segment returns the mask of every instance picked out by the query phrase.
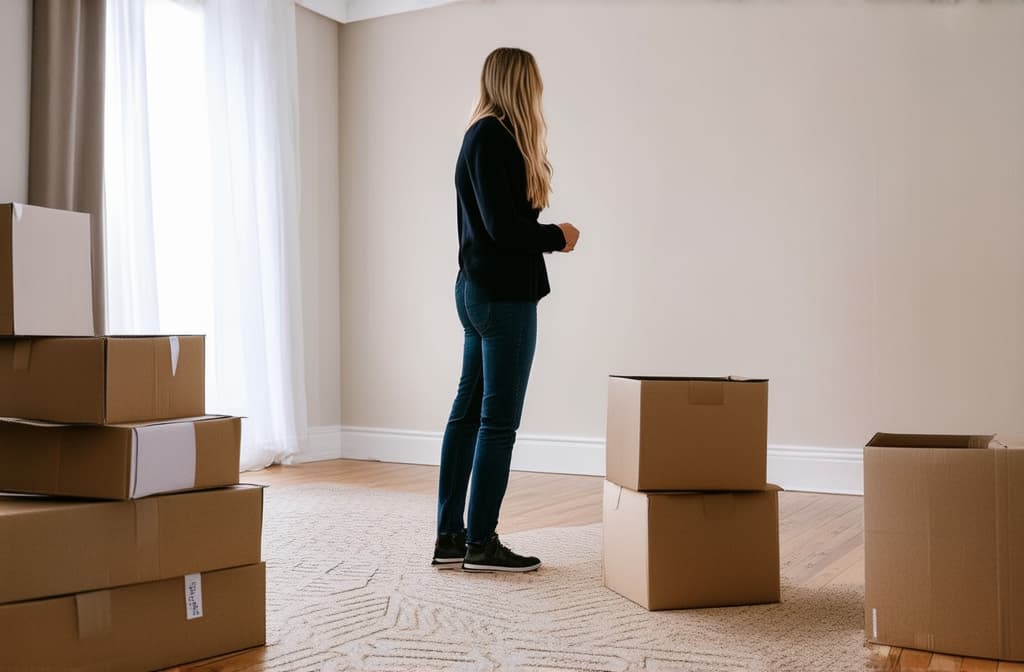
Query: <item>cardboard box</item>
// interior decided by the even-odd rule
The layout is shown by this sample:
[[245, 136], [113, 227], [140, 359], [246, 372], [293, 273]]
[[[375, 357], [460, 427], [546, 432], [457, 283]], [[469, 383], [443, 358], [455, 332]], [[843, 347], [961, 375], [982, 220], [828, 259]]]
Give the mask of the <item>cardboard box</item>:
[[142, 500], [118, 502], [88, 502], [10, 495], [0, 497], [0, 604], [116, 587], [260, 562], [263, 503], [263, 488], [256, 486], [237, 486], [231, 488], [152, 497]]
[[48, 335], [93, 336], [91, 241], [90, 218], [88, 214], [17, 204], [0, 204], [0, 335]]
[[5, 643], [0, 648], [0, 669], [9, 672], [49, 671], [102, 672], [134, 672], [161, 669], [265, 644], [265, 564], [252, 565], [99, 591], [40, 600], [0, 605], [0, 629]]
[[874, 642], [965, 656], [1024, 661], [1024, 441], [1004, 437], [876, 434], [864, 451], [865, 599], [867, 637]]
[[606, 473], [608, 480], [638, 491], [724, 490], [762, 490], [766, 489], [768, 381], [761, 379], [610, 376], [607, 420]]
[[203, 336], [150, 336], [143, 337], [43, 338], [0, 338], [0, 417], [13, 417], [67, 423], [110, 424], [203, 416], [205, 412], [205, 345]]
[[640, 493], [606, 481], [604, 489], [604, 586], [650, 610], [727, 606], [778, 602], [780, 598], [780, 577], [777, 486], [761, 492], [713, 493]]
[[241, 435], [241, 420], [235, 417], [208, 416], [204, 418], [115, 425], [66, 425], [0, 418], [0, 491], [104, 499], [133, 499], [155, 494], [238, 484]]

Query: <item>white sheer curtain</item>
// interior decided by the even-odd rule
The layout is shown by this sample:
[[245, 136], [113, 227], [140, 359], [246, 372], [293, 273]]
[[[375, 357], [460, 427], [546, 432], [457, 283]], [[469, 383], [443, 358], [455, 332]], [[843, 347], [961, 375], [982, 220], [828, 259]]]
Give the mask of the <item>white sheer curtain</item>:
[[259, 468], [280, 460], [286, 462], [297, 452], [306, 429], [298, 241], [297, 72], [293, 0], [108, 0], [107, 101], [106, 155], [123, 158], [110, 162], [105, 176], [108, 219], [108, 332], [113, 333], [207, 333], [207, 409], [244, 416], [242, 468]]
[[104, 235], [106, 278], [107, 332], [116, 334], [155, 333], [159, 331], [156, 294], [156, 275], [150, 170], [148, 98], [147, 94], [144, 3], [127, 0], [110, 0], [107, 5], [104, 111]]

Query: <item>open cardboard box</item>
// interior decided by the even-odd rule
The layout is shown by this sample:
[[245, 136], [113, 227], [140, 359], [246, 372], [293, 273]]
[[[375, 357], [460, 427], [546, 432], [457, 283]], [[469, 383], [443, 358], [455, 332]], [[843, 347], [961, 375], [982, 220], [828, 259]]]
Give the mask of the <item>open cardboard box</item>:
[[994, 435], [875, 434], [864, 450], [865, 616], [867, 636], [873, 642], [958, 655], [1024, 661], [1024, 440]]

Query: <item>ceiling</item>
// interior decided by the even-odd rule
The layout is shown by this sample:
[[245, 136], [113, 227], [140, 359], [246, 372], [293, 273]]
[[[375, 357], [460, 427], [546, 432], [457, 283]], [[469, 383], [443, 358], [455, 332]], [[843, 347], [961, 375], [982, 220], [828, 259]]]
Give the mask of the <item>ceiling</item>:
[[296, 4], [341, 23], [346, 23], [406, 12], [419, 10], [455, 2], [460, 0], [295, 0]]

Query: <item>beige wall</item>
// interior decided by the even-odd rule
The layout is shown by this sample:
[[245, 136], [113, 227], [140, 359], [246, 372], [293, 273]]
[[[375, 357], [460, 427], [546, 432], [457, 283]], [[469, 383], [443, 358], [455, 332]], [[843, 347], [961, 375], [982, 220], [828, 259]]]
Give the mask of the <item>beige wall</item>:
[[1024, 77], [1024, 8], [1016, 3], [717, 3], [518, 1], [470, 3], [343, 26], [341, 33], [341, 229], [342, 423], [353, 426], [441, 431], [458, 375], [461, 338], [450, 295], [456, 269], [453, 166], [483, 57], [495, 45], [519, 45], [534, 51], [542, 67], [556, 191], [545, 221], [574, 220], [584, 233], [576, 253], [548, 259], [554, 293], [540, 304], [540, 340], [522, 432], [595, 438], [603, 435], [608, 372], [770, 376], [770, 442], [777, 444], [856, 448], [875, 431], [1024, 432], [1024, 133]]
[[3, 102], [0, 106], [0, 202], [27, 201], [28, 184], [28, 152], [31, 42], [31, 0], [3, 0], [0, 4], [0, 83], [3, 89]]
[[340, 423], [340, 355], [338, 258], [339, 252], [339, 127], [338, 104], [339, 60], [339, 23], [296, 6], [296, 26], [298, 41], [300, 138], [301, 166], [301, 254], [304, 297], [303, 310], [305, 340], [306, 378], [309, 423], [313, 426], [336, 425]]

